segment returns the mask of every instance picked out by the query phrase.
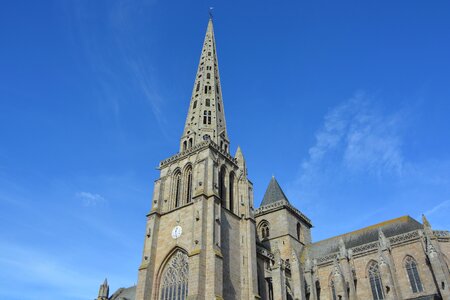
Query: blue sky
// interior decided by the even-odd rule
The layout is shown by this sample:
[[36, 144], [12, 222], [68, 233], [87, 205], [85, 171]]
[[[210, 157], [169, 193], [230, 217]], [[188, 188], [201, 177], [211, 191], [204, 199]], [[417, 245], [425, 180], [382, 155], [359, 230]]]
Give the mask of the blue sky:
[[207, 7], [214, 6], [215, 29], [228, 130], [234, 152], [238, 144], [242, 147], [255, 188], [255, 201], [258, 205], [273, 173], [292, 202], [314, 221], [313, 237], [315, 241], [403, 215], [419, 218], [425, 212], [435, 229], [450, 229], [450, 87], [450, 3], [446, 1], [279, 1], [223, 1], [66, 0], [62, 1], [9, 1], [2, 4], [0, 22], [0, 299], [93, 299], [103, 278], [108, 277], [112, 289], [135, 284], [142, 249], [145, 215], [149, 211], [153, 181], [158, 177], [157, 164], [178, 150], [207, 21]]

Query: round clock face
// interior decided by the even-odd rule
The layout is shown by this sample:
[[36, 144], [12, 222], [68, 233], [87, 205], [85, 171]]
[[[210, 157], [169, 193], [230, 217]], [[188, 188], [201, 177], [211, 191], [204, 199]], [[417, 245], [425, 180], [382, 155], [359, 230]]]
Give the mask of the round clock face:
[[180, 226], [175, 226], [172, 231], [172, 238], [175, 239], [179, 238], [181, 236], [182, 232], [182, 227]]

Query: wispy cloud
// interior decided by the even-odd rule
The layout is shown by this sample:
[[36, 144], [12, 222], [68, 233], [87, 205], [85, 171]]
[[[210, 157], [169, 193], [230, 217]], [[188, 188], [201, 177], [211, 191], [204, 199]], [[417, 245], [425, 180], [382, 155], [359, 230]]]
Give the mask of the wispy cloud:
[[[96, 79], [93, 83], [94, 88], [107, 112], [113, 115], [120, 129], [120, 121], [123, 108], [129, 105], [130, 99], [143, 100], [150, 108], [162, 133], [167, 137], [166, 128], [166, 121], [163, 111], [164, 100], [160, 95], [157, 79], [158, 77], [153, 65], [151, 53], [142, 50], [149, 50], [146, 44], [134, 37], [139, 36], [136, 32], [137, 28], [134, 19], [141, 14], [149, 12], [149, 8], [155, 4], [156, 0], [141, 0], [137, 1], [116, 1], [104, 10], [102, 15], [95, 15], [96, 18], [102, 17], [103, 31], [93, 31], [91, 26], [86, 25], [91, 22], [90, 3], [75, 2], [68, 4], [60, 4], [67, 14], [73, 43], [80, 46], [91, 67]], [[147, 38], [147, 44], [151, 40], [151, 36]]]
[[100, 195], [98, 194], [87, 192], [78, 192], [77, 194], [76, 192], [76, 197], [82, 200], [82, 204], [85, 206], [92, 206], [103, 205], [107, 203], [106, 199]]
[[327, 166], [327, 162], [332, 161], [333, 165], [339, 164], [339, 168], [358, 173], [367, 173], [379, 176], [387, 173], [400, 175], [403, 168], [404, 160], [401, 149], [402, 139], [399, 133], [401, 114], [386, 115], [380, 112], [374, 105], [370, 97], [361, 92], [350, 99], [342, 103], [327, 113], [322, 126], [316, 134], [316, 142], [309, 150], [309, 157], [301, 163], [301, 181], [310, 183], [317, 179], [317, 175], [323, 175], [323, 171]]
[[[2, 254], [0, 258], [0, 265], [3, 272], [0, 273], [0, 277], [3, 283], [0, 292], [1, 295], [8, 295], [10, 299], [42, 299], [45, 295], [39, 295], [38, 291], [31, 293], [25, 293], [13, 284], [20, 283], [25, 285], [44, 286], [48, 289], [53, 291], [61, 297], [67, 299], [81, 299], [93, 296], [85, 293], [93, 283], [99, 281], [98, 277], [88, 272], [80, 272], [75, 270], [74, 266], [70, 266], [63, 262], [63, 258], [52, 257], [28, 246], [23, 246], [0, 241], [0, 246], [2, 250]], [[16, 290], [11, 295], [11, 289]], [[8, 287], [8, 283], [14, 285]]]
[[425, 212], [424, 215], [427, 215], [425, 216], [429, 217], [433, 215], [438, 212], [447, 211], [447, 212], [450, 211], [450, 200], [446, 200], [439, 203], [430, 209]]

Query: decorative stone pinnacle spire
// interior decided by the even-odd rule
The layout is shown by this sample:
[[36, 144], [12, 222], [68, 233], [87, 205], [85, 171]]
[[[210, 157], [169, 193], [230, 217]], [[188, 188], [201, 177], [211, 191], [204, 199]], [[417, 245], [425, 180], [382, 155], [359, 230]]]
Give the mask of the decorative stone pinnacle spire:
[[390, 249], [390, 243], [388, 239], [386, 237], [381, 229], [381, 228], [378, 229], [379, 241], [381, 250], [386, 250]]
[[346, 258], [348, 256], [346, 247], [343, 239], [341, 237], [339, 240], [339, 252], [340, 258]]
[[424, 214], [422, 214], [422, 222], [425, 228], [426, 227], [431, 228], [431, 226], [429, 222]]
[[229, 151], [229, 143], [226, 126], [219, 72], [214, 33], [212, 17], [210, 18], [208, 24], [195, 80], [188, 113], [183, 134], [180, 143], [180, 152], [184, 151], [205, 140], [211, 140], [221, 147], [224, 151]]
[[333, 275], [336, 276], [341, 276], [342, 273], [340, 267], [339, 263], [336, 257], [335, 259], [334, 257], [333, 262]]
[[98, 295], [97, 300], [107, 300], [109, 296], [109, 287], [106, 277], [104, 281], [100, 286]]

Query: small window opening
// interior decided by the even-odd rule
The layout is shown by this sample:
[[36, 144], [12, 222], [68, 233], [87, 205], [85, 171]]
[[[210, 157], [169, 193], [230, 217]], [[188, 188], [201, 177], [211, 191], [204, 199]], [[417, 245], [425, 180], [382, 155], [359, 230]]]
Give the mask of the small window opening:
[[210, 105], [210, 99], [206, 99], [205, 102], [205, 104], [208, 108]]
[[218, 105], [218, 110], [221, 111], [221, 107], [220, 103], [216, 104]]
[[200, 82], [197, 83], [196, 92], [198, 92], [200, 88]]
[[208, 124], [211, 124], [211, 111], [208, 111]]
[[210, 73], [207, 73], [207, 79], [210, 79], [211, 77]]
[[197, 106], [197, 101], [194, 101], [193, 108], [194, 110]]

